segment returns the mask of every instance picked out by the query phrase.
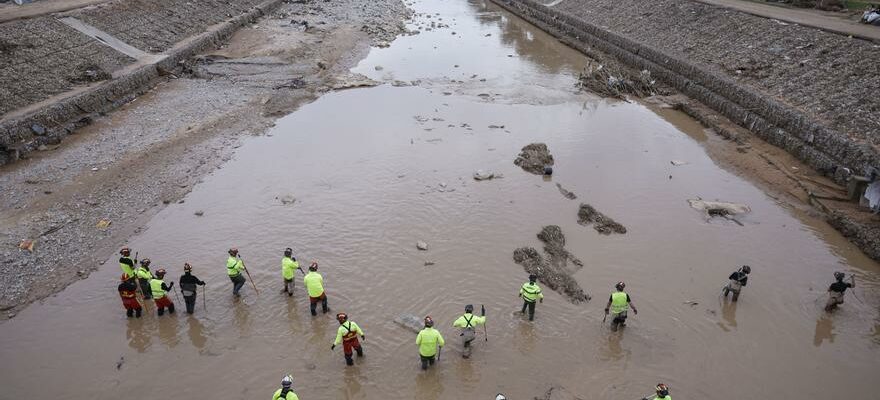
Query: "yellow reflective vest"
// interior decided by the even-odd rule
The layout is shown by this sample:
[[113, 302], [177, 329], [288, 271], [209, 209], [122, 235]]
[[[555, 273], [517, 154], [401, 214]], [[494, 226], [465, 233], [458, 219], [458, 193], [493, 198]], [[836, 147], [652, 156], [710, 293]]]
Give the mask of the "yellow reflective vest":
[[453, 326], [460, 328], [474, 328], [479, 325], [484, 324], [487, 318], [483, 316], [475, 316], [471, 313], [466, 313], [453, 322]]
[[314, 271], [310, 271], [309, 273], [304, 276], [303, 281], [307, 289], [309, 297], [320, 297], [324, 292], [323, 281], [323, 277], [318, 273]]
[[436, 355], [438, 351], [438, 347], [442, 348], [446, 344], [440, 332], [432, 327], [427, 327], [418, 333], [416, 343], [419, 347], [420, 356], [429, 357]]
[[272, 398], [272, 400], [299, 400], [298, 396], [292, 391], [293, 390], [287, 392], [286, 396], [282, 398], [281, 395], [283, 389], [278, 389], [274, 394]]
[[298, 262], [293, 260], [289, 257], [284, 257], [281, 262], [282, 266], [282, 275], [285, 280], [292, 280], [294, 277], [295, 270], [299, 268]]
[[520, 293], [525, 301], [534, 303], [536, 301], [544, 297], [539, 286], [538, 287], [537, 283], [533, 284], [530, 282], [525, 282], [521, 288]]
[[619, 291], [611, 293], [611, 313], [618, 314], [627, 310], [628, 306], [628, 296], [625, 292]]
[[148, 269], [141, 266], [139, 266], [134, 270], [135, 274], [138, 278], [143, 279], [149, 280], [153, 278], [153, 276], [149, 270]]
[[345, 323], [341, 324], [337, 331], [336, 338], [333, 345], [339, 345], [343, 340], [350, 340], [354, 338], [359, 335], [363, 336], [364, 334], [360, 327], [352, 321], [346, 321]]
[[155, 299], [159, 299], [165, 296], [166, 292], [163, 288], [164, 281], [159, 279], [151, 279], [149, 282], [151, 290], [152, 297]]
[[119, 261], [120, 266], [123, 272], [130, 278], [135, 276], [133, 268], [135, 264], [132, 258], [128, 257], [121, 257]]
[[230, 276], [239, 276], [244, 269], [242, 261], [236, 257], [231, 256], [228, 257], [226, 265], [227, 269], [227, 274]]

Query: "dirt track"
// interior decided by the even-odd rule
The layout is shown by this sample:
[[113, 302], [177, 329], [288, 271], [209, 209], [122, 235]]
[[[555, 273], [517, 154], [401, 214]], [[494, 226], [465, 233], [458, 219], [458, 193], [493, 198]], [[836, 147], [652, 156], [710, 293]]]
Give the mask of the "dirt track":
[[[289, 112], [333, 87], [344, 87], [351, 78], [346, 71], [367, 53], [370, 45], [391, 40], [401, 29], [408, 12], [402, 3], [392, 0], [353, 6], [355, 1], [285, 4], [273, 14], [238, 32], [225, 47], [188, 66], [189, 75], [170, 78], [146, 95], [81, 130], [59, 148], [51, 147], [29, 159], [1, 169], [0, 220], [2, 224], [0, 262], [0, 310], [8, 310], [3, 316], [14, 315], [14, 308], [56, 292], [77, 278], [85, 277], [165, 204], [177, 202], [203, 177], [229, 158], [241, 135], [259, 135], [272, 125], [275, 117]], [[33, 253], [16, 249], [22, 239], [36, 240]], [[95, 227], [102, 218], [112, 223], [104, 230]]]

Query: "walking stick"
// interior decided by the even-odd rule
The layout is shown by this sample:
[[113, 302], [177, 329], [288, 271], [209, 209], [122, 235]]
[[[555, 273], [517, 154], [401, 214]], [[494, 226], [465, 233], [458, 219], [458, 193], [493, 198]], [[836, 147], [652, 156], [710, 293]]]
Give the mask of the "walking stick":
[[178, 302], [179, 304], [180, 302], [180, 298], [178, 294], [178, 290], [177, 289], [179, 288], [175, 288], [172, 290], [175, 294], [175, 296]]
[[243, 260], [240, 261], [242, 261], [242, 265], [247, 275], [249, 280], [251, 281], [253, 288], [254, 288], [257, 295], [259, 294], [259, 292], [252, 277], [251, 276]]
[[[488, 336], [486, 323], [484, 321], [484, 331], [485, 341], [488, 342]], [[481, 313], [485, 318], [485, 309], [484, 305], [481, 304]]]
[[437, 357], [437, 361], [439, 362], [442, 354], [442, 350], [443, 346], [439, 347], [439, 349]]
[[205, 311], [207, 311], [206, 304], [206, 285], [203, 285], [203, 307]]
[[[137, 275], [136, 270], [136, 265], [132, 267], [132, 271], [134, 275], [133, 277], [136, 288], [136, 293], [139, 297], [139, 301], [145, 302], [145, 300], [142, 288], [141, 289], [140, 281]], [[136, 250], [136, 254], [134, 259], [134, 263], [137, 264], [138, 253]]]

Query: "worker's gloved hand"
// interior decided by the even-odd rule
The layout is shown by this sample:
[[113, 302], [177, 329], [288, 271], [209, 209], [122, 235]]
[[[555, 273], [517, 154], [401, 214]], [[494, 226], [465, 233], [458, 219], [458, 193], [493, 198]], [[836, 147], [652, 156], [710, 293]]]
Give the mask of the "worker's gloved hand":
[[637, 313], [639, 312], [635, 309], [633, 309], [635, 315], [639, 314]]
[[361, 340], [365, 340], [365, 335], [361, 335]]
[[604, 311], [607, 316], [609, 313], [609, 309], [607, 308], [605, 308]]
[[543, 303], [543, 298], [539, 299], [539, 302], [542, 303]]
[[334, 350], [335, 350], [335, 346], [337, 345], [334, 344], [332, 345], [331, 346], [331, 351]]
[[521, 299], [522, 295], [521, 292], [520, 294], [519, 292], [518, 297], [520, 297]]
[[175, 282], [171, 282], [168, 287], [169, 287], [169, 291], [172, 287], [173, 289], [174, 283]]

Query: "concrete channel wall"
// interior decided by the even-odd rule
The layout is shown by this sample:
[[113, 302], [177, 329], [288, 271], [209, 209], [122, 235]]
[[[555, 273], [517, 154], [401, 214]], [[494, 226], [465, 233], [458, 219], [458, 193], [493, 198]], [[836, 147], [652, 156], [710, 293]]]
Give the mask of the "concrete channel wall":
[[692, 98], [704, 103], [773, 144], [786, 150], [817, 170], [842, 182], [844, 178], [841, 167], [847, 167], [857, 173], [864, 173], [869, 166], [880, 166], [877, 152], [869, 145], [820, 123], [803, 111], [786, 105], [767, 94], [741, 84], [726, 76], [603, 28], [569, 14], [530, 0], [490, 0], [495, 3], [551, 33], [565, 43], [589, 55], [598, 52], [612, 56], [630, 67], [649, 70], [652, 75]]
[[[113, 24], [124, 30], [122, 37], [142, 37], [137, 43], [145, 46], [151, 38], [147, 23], [125, 25], [123, 20], [134, 21], [134, 16], [139, 14], [160, 30], [166, 24], [201, 27], [201, 33], [185, 37], [193, 31], [177, 30], [179, 36], [171, 38], [165, 35], [160, 38], [157, 47], [149, 50], [164, 50], [165, 57], [153, 62], [133, 63], [114, 72], [113, 78], [72, 95], [60, 96], [58, 100], [49, 99], [28, 111], [4, 115], [0, 123], [0, 165], [12, 162], [44, 145], [58, 143], [75, 129], [88, 123], [93, 116], [110, 111], [144, 93], [154, 85], [160, 76], [170, 73], [178, 69], [180, 62], [198, 54], [218, 47], [240, 27], [255, 20], [276, 8], [284, 0], [248, 0], [256, 5], [244, 5], [248, 2], [226, 3], [225, 8], [200, 13], [196, 7], [187, 13], [177, 13], [175, 17], [164, 20], [155, 12], [169, 12], [158, 6], [129, 10], [129, 14], [117, 18], [101, 27], [115, 34]], [[222, 22], [210, 24], [212, 20], [205, 17], [206, 14], [219, 15]], [[74, 13], [88, 15], [88, 11]], [[191, 6], [196, 2], [183, 2]], [[92, 18], [93, 22], [100, 24], [97, 19]], [[151, 4], [145, 0], [140, 3]], [[172, 40], [179, 40], [172, 45]]]

